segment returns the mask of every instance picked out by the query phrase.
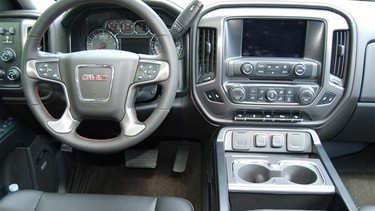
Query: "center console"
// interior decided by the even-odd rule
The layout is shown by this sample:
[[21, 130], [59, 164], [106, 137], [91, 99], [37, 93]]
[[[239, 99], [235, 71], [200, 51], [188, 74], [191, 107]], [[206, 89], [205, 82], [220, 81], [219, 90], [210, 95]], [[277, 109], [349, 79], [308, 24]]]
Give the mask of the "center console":
[[256, 2], [248, 3], [240, 2], [213, 6], [204, 10], [191, 34], [194, 43], [193, 58], [192, 84], [194, 101], [204, 116], [211, 122], [222, 127], [213, 144], [214, 148], [211, 162], [212, 180], [210, 184], [211, 210], [331, 210], [336, 211], [357, 209], [322, 146], [316, 130], [331, 121], [333, 117], [337, 117], [340, 109], [348, 100], [347, 93], [351, 92], [350, 81], [354, 73], [350, 62], [353, 57], [351, 36], [355, 36], [355, 30], [349, 18], [342, 12], [326, 5], [294, 5], [289, 7], [287, 3], [267, 1], [263, 3]]
[[320, 121], [328, 119], [334, 112], [335, 108], [344, 100], [345, 83], [349, 75], [350, 30], [349, 25], [343, 16], [327, 10], [318, 10], [302, 8], [286, 8], [243, 7], [239, 8], [221, 8], [207, 12], [199, 21], [196, 33], [195, 64], [193, 91], [194, 98], [202, 112], [211, 121], [218, 124], [258, 124], [263, 121], [267, 124], [302, 125], [315, 125]]
[[219, 199], [218, 210], [261, 210], [265, 209], [310, 210], [352, 210], [356, 208], [322, 147], [318, 136], [313, 130], [305, 129], [256, 128], [240, 127], [227, 127], [220, 130], [216, 143], [215, 151], [216, 161], [216, 174], [218, 182], [217, 188]]

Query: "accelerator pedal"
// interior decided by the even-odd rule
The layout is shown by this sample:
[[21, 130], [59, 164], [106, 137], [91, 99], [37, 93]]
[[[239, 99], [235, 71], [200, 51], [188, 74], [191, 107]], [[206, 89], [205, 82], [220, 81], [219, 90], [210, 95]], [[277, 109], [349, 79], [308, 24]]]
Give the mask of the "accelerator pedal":
[[189, 145], [183, 144], [181, 145], [179, 145], [177, 151], [175, 160], [173, 168], [173, 172], [177, 173], [181, 173], [185, 171], [187, 164], [188, 157], [190, 148]]
[[127, 149], [129, 150], [125, 150], [125, 163], [126, 167], [131, 168], [145, 168], [154, 169], [157, 167], [157, 163], [158, 155], [159, 151], [155, 149], [149, 150], [131, 149]]

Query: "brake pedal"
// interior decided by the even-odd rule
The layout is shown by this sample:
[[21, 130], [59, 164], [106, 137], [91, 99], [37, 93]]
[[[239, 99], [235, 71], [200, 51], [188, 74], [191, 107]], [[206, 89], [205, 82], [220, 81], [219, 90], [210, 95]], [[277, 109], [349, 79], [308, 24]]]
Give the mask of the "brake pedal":
[[125, 151], [125, 163], [126, 167], [131, 168], [144, 168], [155, 169], [157, 166], [158, 153], [159, 151], [155, 149], [149, 150], [129, 149]]
[[173, 172], [180, 173], [184, 172], [186, 169], [189, 152], [190, 148], [189, 145], [183, 144], [178, 147], [174, 164], [173, 168]]

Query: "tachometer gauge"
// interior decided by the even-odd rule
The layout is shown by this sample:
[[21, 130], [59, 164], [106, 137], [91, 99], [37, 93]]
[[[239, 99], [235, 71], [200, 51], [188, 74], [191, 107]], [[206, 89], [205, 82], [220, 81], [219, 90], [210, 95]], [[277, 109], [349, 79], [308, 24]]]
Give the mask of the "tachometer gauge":
[[119, 44], [118, 40], [115, 36], [114, 34], [107, 30], [99, 28], [90, 33], [90, 34], [87, 38], [87, 50], [104, 49], [119, 49]]
[[117, 34], [121, 31], [120, 25], [120, 21], [116, 20], [111, 20], [113, 21], [108, 21], [105, 25], [105, 29], [111, 32], [116, 35]]
[[134, 25], [135, 31], [138, 34], [143, 35], [147, 34], [150, 30], [149, 26], [147, 25], [146, 21], [142, 20], [138, 20], [140, 21], [136, 21]]
[[133, 34], [134, 32], [134, 22], [130, 20], [125, 20], [120, 23], [121, 31], [122, 33], [126, 35]]
[[[151, 39], [150, 44], [150, 48], [151, 54], [156, 55], [162, 53], [162, 48], [160, 43], [156, 35], [154, 35]], [[178, 38], [180, 39], [174, 40], [176, 48], [176, 50], [178, 58], [181, 58], [183, 54], [183, 43], [182, 38]]]

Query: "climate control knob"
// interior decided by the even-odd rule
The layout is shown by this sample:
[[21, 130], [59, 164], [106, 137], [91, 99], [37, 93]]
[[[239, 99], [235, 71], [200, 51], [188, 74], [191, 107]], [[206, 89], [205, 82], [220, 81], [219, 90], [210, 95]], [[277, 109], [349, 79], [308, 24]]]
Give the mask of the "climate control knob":
[[238, 103], [244, 101], [246, 97], [246, 92], [244, 88], [240, 86], [235, 86], [237, 87], [232, 87], [230, 90], [229, 94], [231, 98], [234, 101], [232, 102]]
[[19, 68], [15, 67], [11, 67], [8, 72], [7, 74], [7, 78], [11, 81], [16, 81], [20, 79], [21, 72], [20, 72]]
[[0, 57], [2, 61], [7, 62], [8, 62], [12, 61], [15, 57], [16, 54], [15, 54], [14, 50], [10, 48], [5, 48], [7, 49], [4, 49], [1, 53]]
[[308, 104], [309, 104], [314, 100], [315, 92], [312, 88], [308, 87], [305, 87], [300, 90], [298, 95], [298, 99], [300, 103], [305, 105]]
[[272, 102], [276, 100], [278, 96], [278, 94], [276, 90], [272, 89], [271, 89], [266, 92], [266, 96], [267, 100], [271, 101]]

